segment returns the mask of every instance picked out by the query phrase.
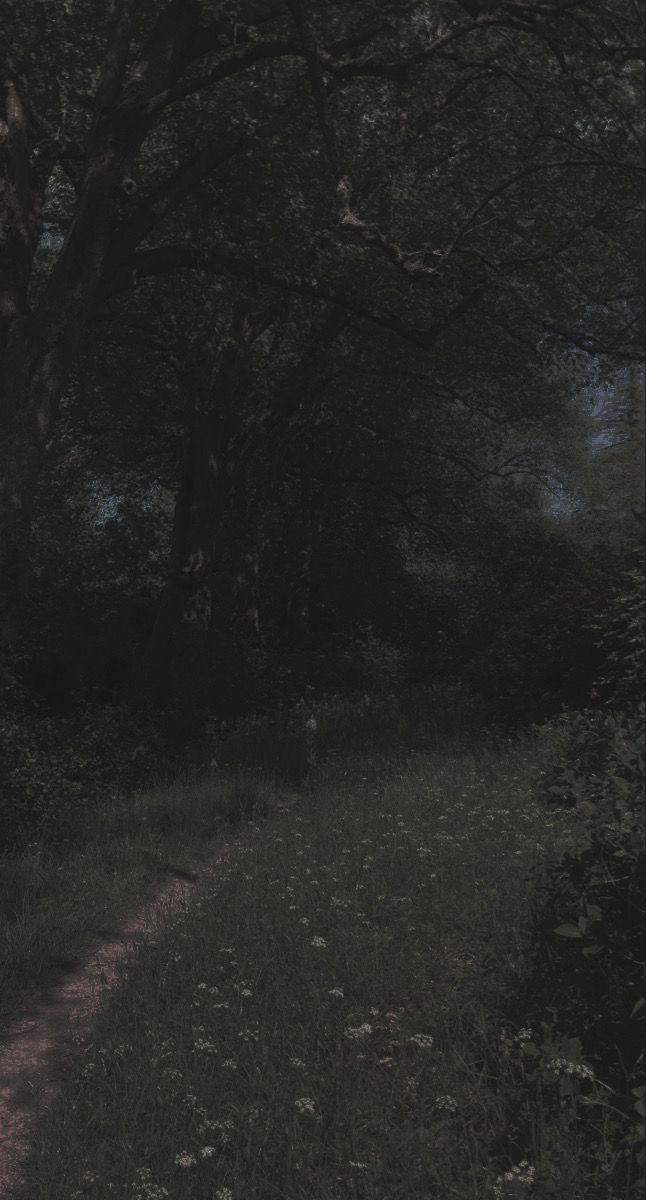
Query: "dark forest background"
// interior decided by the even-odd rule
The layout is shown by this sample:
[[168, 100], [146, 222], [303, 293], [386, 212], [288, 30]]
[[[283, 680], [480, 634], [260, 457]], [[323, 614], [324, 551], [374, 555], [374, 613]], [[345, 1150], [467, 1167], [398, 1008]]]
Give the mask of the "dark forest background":
[[613, 623], [639, 573], [643, 534], [642, 87], [643, 30], [631, 0], [355, 3], [80, 0], [2, 0], [0, 27], [0, 271], [2, 762], [4, 832], [12, 836], [48, 805], [145, 781], [155, 769], [201, 758], [212, 725], [334, 696], [403, 697], [445, 721], [517, 729], [567, 709], [603, 706], [612, 694]]

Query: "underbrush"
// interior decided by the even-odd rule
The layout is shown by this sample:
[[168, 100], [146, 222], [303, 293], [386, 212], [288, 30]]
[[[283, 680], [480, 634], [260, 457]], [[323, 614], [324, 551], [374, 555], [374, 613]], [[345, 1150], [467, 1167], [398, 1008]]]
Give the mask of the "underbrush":
[[[510, 1014], [523, 1014], [534, 1031], [525, 1054], [538, 1053], [537, 1043], [571, 1039], [592, 1067], [600, 1092], [587, 1098], [587, 1117], [580, 1130], [589, 1152], [599, 1163], [607, 1189], [598, 1191], [600, 1197], [640, 1196], [646, 1188], [644, 1038], [646, 1010], [643, 945], [646, 922], [646, 849], [644, 839], [644, 732], [646, 709], [642, 703], [632, 715], [615, 712], [565, 714], [542, 731], [543, 753], [553, 739], [551, 766], [542, 775], [538, 793], [572, 812], [572, 828], [562, 854], [535, 872], [535, 911], [532, 925], [533, 963], [522, 986], [507, 1008]], [[537, 1103], [534, 1075], [528, 1072], [524, 1088], [527, 1104]], [[565, 1065], [559, 1083], [565, 1097], [573, 1083]], [[516, 1121], [516, 1138], [523, 1139], [523, 1117]]]
[[[611, 610], [598, 619], [607, 668], [605, 676], [592, 691], [598, 707], [564, 713], [537, 731], [542, 764], [537, 794], [552, 812], [570, 812], [573, 827], [562, 853], [534, 872], [535, 910], [532, 922], [533, 962], [525, 980], [507, 1007], [511, 1016], [522, 1014], [539, 1034], [527, 1038], [527, 1067], [542, 1045], [564, 1037], [584, 1053], [599, 1088], [585, 1097], [586, 1119], [580, 1122], [580, 1136], [589, 1157], [598, 1164], [600, 1179], [590, 1197], [635, 1198], [646, 1193], [646, 1074], [644, 1070], [644, 1022], [646, 1018], [646, 982], [643, 946], [646, 927], [646, 844], [644, 826], [646, 705], [643, 698], [646, 643], [644, 637], [644, 563], [620, 580]], [[535, 1074], [526, 1069], [512, 1144], [528, 1143], [527, 1110], [542, 1100]], [[567, 1116], [571, 1088], [581, 1086], [581, 1077], [569, 1069], [566, 1056], [558, 1071], [561, 1102]]]
[[72, 716], [48, 715], [31, 711], [24, 697], [14, 693], [7, 701], [5, 715], [0, 718], [0, 847], [10, 850], [24, 849], [36, 839], [51, 848], [82, 847], [88, 830], [137, 790], [177, 778], [181, 771], [207, 776], [214, 768], [247, 775], [252, 772], [265, 784], [278, 780], [289, 789], [303, 786], [314, 763], [327, 757], [361, 753], [400, 756], [413, 748], [427, 747], [447, 739], [468, 739], [483, 721], [477, 703], [457, 685], [450, 694], [427, 688], [399, 696], [391, 693], [315, 696], [310, 688], [292, 708], [256, 714], [227, 723], [196, 713], [194, 730], [184, 713], [132, 711], [124, 707], [87, 705]]
[[[129, 1197], [138, 1200], [188, 1195], [197, 1200], [384, 1198], [499, 1200], [530, 1195], [582, 1200], [608, 1195], [602, 1165], [591, 1158], [580, 1128], [591, 1104], [607, 1098], [575, 1040], [534, 1039], [525, 1026], [501, 1019], [505, 998], [526, 974], [532, 955], [528, 882], [538, 862], [556, 857], [574, 830], [570, 811], [547, 812], [532, 796], [535, 760], [529, 747], [510, 744], [504, 753], [480, 743], [458, 753], [439, 750], [390, 765], [369, 756], [312, 769], [308, 787], [272, 825], [251, 821], [216, 878], [199, 887], [192, 904], [131, 962], [125, 990], [101, 1014], [91, 1044], [81, 1047], [76, 1069], [39, 1130], [31, 1165], [30, 1200]], [[529, 1138], [521, 1147], [507, 1136], [531, 1072], [536, 1102], [527, 1114]], [[610, 1138], [612, 1118], [599, 1106], [600, 1120]]]

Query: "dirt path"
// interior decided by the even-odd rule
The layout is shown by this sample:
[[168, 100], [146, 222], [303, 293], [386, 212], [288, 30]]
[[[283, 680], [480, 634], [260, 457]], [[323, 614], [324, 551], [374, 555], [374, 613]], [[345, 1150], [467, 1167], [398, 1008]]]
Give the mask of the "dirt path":
[[53, 991], [50, 998], [39, 1006], [34, 1015], [14, 1022], [0, 1045], [0, 1198], [6, 1200], [12, 1191], [26, 1182], [25, 1167], [36, 1125], [58, 1092], [74, 1058], [88, 1039], [93, 1020], [107, 991], [113, 992], [125, 978], [122, 967], [131, 949], [150, 940], [165, 918], [190, 899], [200, 876], [215, 874], [218, 864], [233, 848], [225, 844], [197, 870], [194, 879], [179, 877], [173, 879], [138, 911], [117, 939], [102, 944], [72, 976]]

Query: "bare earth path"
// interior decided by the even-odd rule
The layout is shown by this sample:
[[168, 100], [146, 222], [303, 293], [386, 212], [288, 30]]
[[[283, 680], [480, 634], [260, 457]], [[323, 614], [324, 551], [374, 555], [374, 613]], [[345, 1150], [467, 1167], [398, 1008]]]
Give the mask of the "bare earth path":
[[[59, 1090], [73, 1059], [87, 1039], [95, 1016], [107, 991], [113, 992], [126, 977], [120, 969], [132, 948], [150, 940], [165, 918], [191, 898], [198, 876], [193, 878], [174, 878], [138, 911], [117, 939], [102, 944], [73, 976], [58, 986], [32, 1016], [16, 1021], [0, 1042], [0, 1197], [5, 1200], [13, 1190], [26, 1182], [24, 1170], [37, 1122], [46, 1111]], [[213, 875], [220, 861], [228, 855], [232, 847], [225, 844], [198, 871], [200, 875]]]

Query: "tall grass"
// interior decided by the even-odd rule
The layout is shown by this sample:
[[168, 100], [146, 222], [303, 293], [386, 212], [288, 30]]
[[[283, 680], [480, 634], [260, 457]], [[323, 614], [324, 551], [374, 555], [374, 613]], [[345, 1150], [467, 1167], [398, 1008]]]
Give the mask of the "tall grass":
[[239, 772], [217, 779], [205, 777], [164, 784], [114, 802], [101, 811], [90, 811], [83, 821], [78, 817], [72, 838], [51, 843], [44, 838], [0, 856], [0, 1039], [12, 1018], [77, 967], [94, 946], [117, 934], [126, 916], [135, 911], [143, 901], [152, 896], [160, 883], [178, 872], [195, 872], [215, 847], [231, 836], [232, 827], [252, 801], [262, 806], [273, 793], [269, 783], [252, 776], [252, 790], [249, 794], [248, 775]]
[[[573, 814], [547, 810], [532, 799], [537, 754], [522, 742], [495, 750], [483, 743], [451, 752], [417, 753], [388, 766], [374, 757], [345, 759], [310, 772], [309, 786], [272, 820], [239, 825], [239, 844], [215, 878], [200, 885], [193, 902], [132, 960], [125, 989], [107, 1005], [67, 1084], [38, 1132], [31, 1167], [30, 1200], [190, 1197], [196, 1200], [364, 1200], [502, 1199], [518, 1196], [580, 1200], [613, 1196], [601, 1147], [591, 1149], [582, 1134], [582, 1115], [603, 1097], [573, 1039], [566, 1046], [551, 1043], [548, 1034], [501, 1024], [504, 997], [523, 974], [531, 956], [532, 870], [539, 861], [560, 854]], [[521, 1103], [525, 1111], [526, 1145], [514, 1147], [505, 1134]], [[601, 1138], [611, 1139], [613, 1117], [599, 1106]], [[189, 812], [193, 800], [182, 795], [182, 809]]]

